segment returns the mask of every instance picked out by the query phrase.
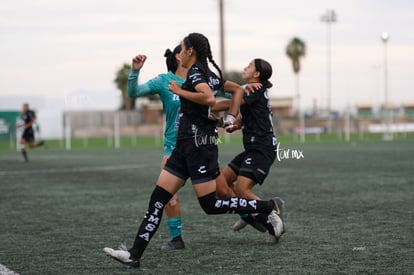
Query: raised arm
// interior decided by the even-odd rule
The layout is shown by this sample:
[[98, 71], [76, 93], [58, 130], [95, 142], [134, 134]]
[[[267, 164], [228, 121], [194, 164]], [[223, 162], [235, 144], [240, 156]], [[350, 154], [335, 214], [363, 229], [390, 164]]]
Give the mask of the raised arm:
[[227, 99], [224, 100], [216, 101], [215, 105], [212, 107], [212, 111], [215, 112], [225, 111], [229, 110], [229, 109], [231, 105], [231, 100]]
[[225, 91], [232, 94], [232, 97], [230, 105], [228, 109], [228, 114], [233, 115], [231, 116], [237, 117], [237, 115], [239, 111], [240, 105], [244, 103], [242, 103], [243, 97], [243, 88], [239, 85], [236, 83], [232, 81], [226, 80], [224, 83], [224, 91]]
[[127, 86], [128, 95], [130, 98], [134, 98], [144, 96], [151, 94], [151, 90], [148, 84], [146, 83], [139, 85], [138, 86], [138, 81], [139, 73], [145, 62], [147, 57], [144, 55], [138, 55], [132, 58], [132, 68], [128, 77], [128, 81]]
[[129, 75], [128, 78], [127, 88], [129, 97], [132, 98], [140, 97], [150, 95], [152, 91], [147, 83], [142, 84], [138, 85], [138, 83], [139, 71], [131, 70]]

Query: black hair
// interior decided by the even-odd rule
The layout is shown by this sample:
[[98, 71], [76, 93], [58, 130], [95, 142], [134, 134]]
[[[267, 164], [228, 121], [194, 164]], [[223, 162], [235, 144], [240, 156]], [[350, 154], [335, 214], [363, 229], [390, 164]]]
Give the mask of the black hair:
[[254, 61], [256, 69], [256, 71], [260, 73], [259, 79], [262, 84], [267, 88], [271, 88], [273, 85], [269, 80], [272, 74], [272, 66], [266, 61], [262, 59], [258, 58], [257, 57]]
[[197, 59], [204, 67], [206, 71], [211, 73], [211, 71], [208, 67], [208, 62], [209, 62], [215, 67], [218, 72], [221, 79], [223, 79], [222, 71], [213, 59], [209, 41], [203, 34], [199, 33], [190, 33], [189, 35], [185, 37], [183, 41], [185, 46], [187, 49], [192, 48], [194, 49], [196, 53]]
[[170, 49], [166, 49], [165, 54], [164, 52], [164, 57], [166, 57], [166, 60], [167, 70], [172, 72], [175, 73], [178, 67], [178, 63], [176, 58], [176, 54], [180, 53], [181, 49], [181, 45], [176, 46], [172, 52]]

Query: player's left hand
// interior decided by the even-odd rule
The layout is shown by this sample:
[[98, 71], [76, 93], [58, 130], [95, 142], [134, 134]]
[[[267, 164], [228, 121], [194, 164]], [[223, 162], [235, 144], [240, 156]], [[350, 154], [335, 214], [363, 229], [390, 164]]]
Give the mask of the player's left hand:
[[261, 83], [250, 83], [246, 84], [246, 85], [244, 89], [244, 92], [248, 95], [250, 95], [250, 93], [254, 93], [256, 89], [257, 90], [259, 89], [263, 86], [262, 85]]

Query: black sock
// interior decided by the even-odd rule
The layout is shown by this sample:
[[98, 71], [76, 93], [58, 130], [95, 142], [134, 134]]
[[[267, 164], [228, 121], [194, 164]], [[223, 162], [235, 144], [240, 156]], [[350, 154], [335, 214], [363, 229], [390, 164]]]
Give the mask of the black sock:
[[203, 210], [208, 214], [213, 214], [236, 213], [264, 213], [268, 214], [274, 209], [274, 205], [273, 201], [267, 201], [248, 199], [233, 197], [226, 199], [217, 199], [214, 191], [209, 194], [199, 198], [199, 202]]
[[241, 217], [244, 221], [251, 225], [255, 223], [256, 221], [256, 216], [251, 215], [253, 214], [249, 214], [246, 216]]
[[275, 234], [273, 226], [268, 219], [268, 215], [264, 214], [258, 214], [255, 218], [263, 225], [267, 228], [268, 232], [273, 235]]
[[156, 186], [151, 196], [149, 204], [148, 209], [140, 226], [136, 235], [135, 240], [133, 246], [129, 251], [132, 257], [136, 259], [140, 259], [146, 248], [149, 242], [156, 232], [160, 224], [162, 217], [163, 212], [165, 205], [169, 202], [173, 195], [168, 192], [164, 189], [158, 186]]
[[26, 162], [28, 162], [29, 161], [26, 150], [24, 149], [22, 150], [21, 151], [21, 152]]

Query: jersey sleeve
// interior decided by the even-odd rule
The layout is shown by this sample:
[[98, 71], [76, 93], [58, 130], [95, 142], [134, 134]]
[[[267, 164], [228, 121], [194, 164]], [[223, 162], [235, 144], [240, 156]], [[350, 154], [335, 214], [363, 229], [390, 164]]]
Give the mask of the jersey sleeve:
[[153, 90], [149, 84], [149, 82], [142, 84], [138, 85], [138, 83], [139, 71], [131, 70], [129, 75], [128, 78], [127, 88], [129, 97], [133, 98], [145, 96], [156, 93], [157, 92]]
[[188, 73], [188, 79], [189, 79], [192, 86], [194, 87], [199, 84], [202, 83], [207, 83], [207, 80], [206, 80], [204, 75], [203, 74], [198, 68], [194, 67], [192, 67]]

